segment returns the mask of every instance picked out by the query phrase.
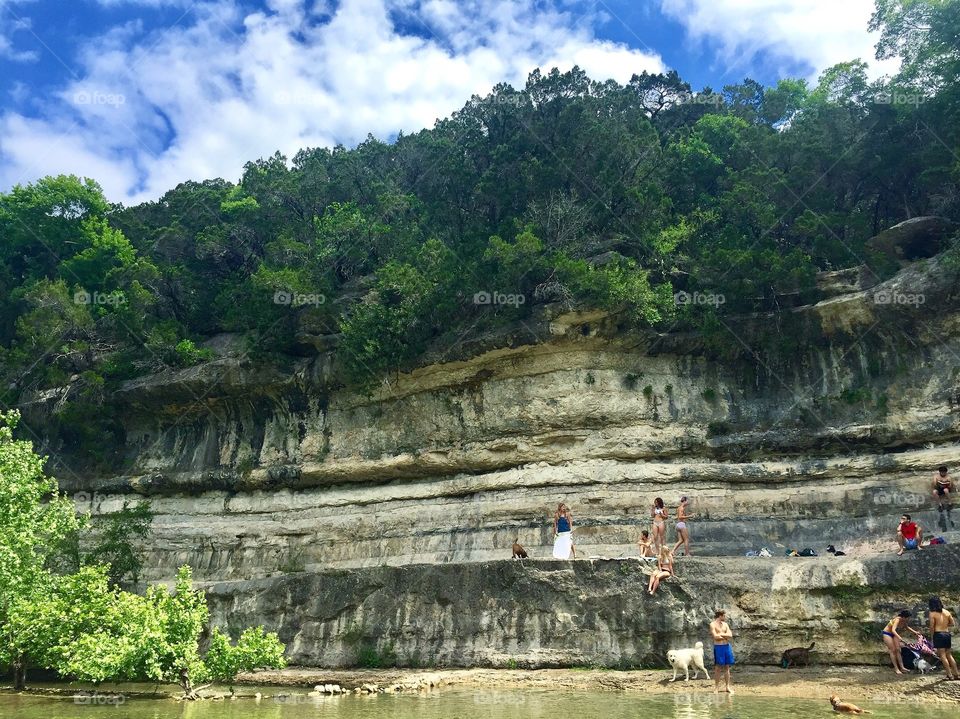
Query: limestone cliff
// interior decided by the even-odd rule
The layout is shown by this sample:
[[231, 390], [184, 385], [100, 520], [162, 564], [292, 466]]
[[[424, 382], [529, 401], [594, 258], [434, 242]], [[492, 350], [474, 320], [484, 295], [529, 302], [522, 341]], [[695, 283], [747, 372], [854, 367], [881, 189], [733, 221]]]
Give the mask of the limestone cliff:
[[[531, 321], [481, 343], [444, 349], [422, 365], [365, 394], [342, 388], [328, 352], [291, 360], [288, 367], [256, 364], [221, 337], [218, 360], [196, 367], [128, 382], [119, 393], [127, 408], [122, 462], [113, 473], [92, 475], [69, 465], [56, 468], [62, 486], [76, 493], [79, 508], [108, 513], [136, 495], [149, 496], [157, 513], [145, 580], [170, 580], [177, 565], [188, 562], [215, 591], [220, 621], [242, 616], [279, 627], [295, 662], [348, 662], [345, 636], [380, 637], [404, 655], [453, 663], [608, 663], [655, 654], [674, 637], [697, 637], [707, 605], [722, 601], [747, 622], [758, 622], [787, 560], [748, 564], [730, 559], [684, 561], [685, 581], [654, 603], [636, 589], [635, 567], [497, 564], [517, 537], [535, 559], [549, 556], [551, 511], [561, 499], [573, 507], [580, 555], [631, 555], [655, 495], [674, 506], [681, 493], [692, 497], [692, 537], [701, 555], [741, 556], [748, 549], [843, 545], [862, 538], [891, 538], [899, 513], [910, 510], [930, 529], [938, 529], [928, 486], [937, 464], [960, 465], [960, 285], [957, 268], [940, 256], [910, 264], [888, 281], [864, 289], [859, 281], [821, 301], [780, 315], [737, 318], [728, 324], [730, 353], [718, 352], [700, 337], [674, 332], [631, 334], [607, 314], [540, 306]], [[777, 596], [755, 658], [769, 660], [787, 637], [797, 642], [835, 625], [844, 639], [823, 646], [837, 658], [877, 656], [873, 635], [857, 639], [861, 617], [821, 603], [813, 585], [795, 577], [789, 593]], [[893, 594], [855, 592], [879, 618], [894, 605]], [[39, 426], [52, 394], [24, 405], [27, 420]], [[955, 573], [935, 575], [944, 594], [958, 590], [957, 554], [949, 553]], [[554, 643], [555, 630], [576, 637], [573, 647]], [[516, 590], [526, 592], [511, 614], [492, 608], [517, 601]]]

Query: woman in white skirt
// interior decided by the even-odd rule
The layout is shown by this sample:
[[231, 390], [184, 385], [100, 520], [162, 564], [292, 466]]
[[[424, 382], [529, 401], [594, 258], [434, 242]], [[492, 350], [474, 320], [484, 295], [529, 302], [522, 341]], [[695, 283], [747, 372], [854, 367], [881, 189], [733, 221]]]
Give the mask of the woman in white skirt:
[[569, 509], [564, 503], [560, 503], [554, 516], [554, 543], [553, 554], [554, 558], [565, 560], [575, 558], [575, 550], [572, 539], [573, 523], [573, 519]]

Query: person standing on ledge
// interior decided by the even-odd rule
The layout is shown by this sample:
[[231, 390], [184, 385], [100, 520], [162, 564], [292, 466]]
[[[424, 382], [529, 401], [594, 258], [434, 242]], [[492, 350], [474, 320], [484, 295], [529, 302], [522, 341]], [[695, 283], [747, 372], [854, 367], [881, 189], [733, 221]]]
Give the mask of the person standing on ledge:
[[940, 597], [932, 597], [929, 601], [928, 619], [934, 647], [940, 659], [948, 680], [960, 680], [960, 670], [952, 653], [952, 644], [951, 629], [957, 623], [949, 611], [945, 610]]
[[735, 662], [730, 642], [733, 636], [732, 631], [726, 620], [725, 610], [719, 608], [715, 613], [715, 618], [710, 625], [710, 630], [714, 645], [714, 660], [715, 694], [720, 692], [721, 675], [725, 678], [725, 691], [730, 694], [734, 693], [731, 687], [731, 668]]
[[558, 506], [554, 516], [554, 543], [553, 554], [554, 558], [567, 560], [572, 558], [575, 559], [575, 549], [572, 538], [573, 524], [573, 519], [569, 509], [562, 501]]
[[955, 528], [955, 524], [951, 515], [951, 505], [952, 499], [955, 489], [951, 478], [948, 473], [948, 468], [942, 464], [934, 475], [932, 487], [934, 499], [938, 501], [939, 523], [941, 531], [947, 531], [947, 525], [948, 521], [951, 528]]
[[899, 547], [898, 556], [902, 555], [905, 550], [921, 550], [922, 536], [922, 530], [918, 524], [913, 522], [910, 515], [905, 514], [901, 516], [900, 522], [897, 528], [897, 540]]
[[687, 526], [687, 520], [693, 516], [687, 513], [687, 509], [688, 497], [682, 496], [677, 511], [677, 520], [676, 527], [678, 539], [673, 549], [674, 554], [681, 545], [684, 547], [683, 556], [691, 556], [690, 545], [689, 530]]
[[652, 526], [653, 540], [655, 552], [659, 555], [660, 550], [665, 543], [666, 522], [668, 517], [662, 498], [656, 497], [651, 508]]

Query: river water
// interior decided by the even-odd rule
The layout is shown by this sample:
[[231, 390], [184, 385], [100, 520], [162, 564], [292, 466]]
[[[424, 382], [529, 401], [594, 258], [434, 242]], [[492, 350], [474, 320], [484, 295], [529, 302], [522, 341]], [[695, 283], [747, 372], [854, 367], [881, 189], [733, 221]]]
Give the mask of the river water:
[[[322, 697], [307, 697], [304, 693], [276, 696], [280, 690], [274, 687], [263, 691], [272, 695], [258, 700], [247, 698], [223, 701], [179, 702], [169, 699], [130, 698], [108, 695], [83, 700], [0, 694], [0, 717], [14, 719], [346, 719], [575, 719], [638, 719], [642, 717], [661, 719], [809, 719], [834, 715], [826, 700], [775, 699], [716, 695], [708, 692], [653, 696], [627, 692], [586, 692], [526, 690], [437, 690], [425, 695], [389, 695]], [[955, 719], [960, 713], [958, 705], [931, 705], [858, 701], [861, 707], [870, 709], [876, 719]]]

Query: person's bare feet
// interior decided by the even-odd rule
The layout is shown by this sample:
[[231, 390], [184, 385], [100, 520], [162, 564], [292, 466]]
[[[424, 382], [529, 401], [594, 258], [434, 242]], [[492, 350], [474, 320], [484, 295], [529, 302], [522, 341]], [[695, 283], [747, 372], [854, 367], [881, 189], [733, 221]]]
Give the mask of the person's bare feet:
[[734, 690], [732, 688], [728, 687], [727, 686], [726, 692], [731, 695], [734, 694]]
[[904, 552], [904, 549], [902, 548], [898, 551], [897, 556], [902, 556]]

